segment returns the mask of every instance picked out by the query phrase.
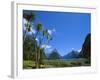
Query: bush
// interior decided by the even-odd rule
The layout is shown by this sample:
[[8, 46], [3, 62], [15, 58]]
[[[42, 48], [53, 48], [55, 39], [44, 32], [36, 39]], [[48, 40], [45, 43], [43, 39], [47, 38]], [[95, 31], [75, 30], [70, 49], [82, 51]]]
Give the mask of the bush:
[[83, 64], [80, 62], [71, 62], [71, 66], [81, 66]]

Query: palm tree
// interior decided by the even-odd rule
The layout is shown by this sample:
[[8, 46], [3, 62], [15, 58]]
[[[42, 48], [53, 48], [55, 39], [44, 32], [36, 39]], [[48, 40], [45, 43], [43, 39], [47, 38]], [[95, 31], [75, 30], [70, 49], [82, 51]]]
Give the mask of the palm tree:
[[[39, 37], [43, 37], [41, 38], [39, 38], [39, 43], [36, 49], [36, 53], [37, 51], [36, 56], [36, 68], [39, 68], [40, 66], [40, 64], [42, 60], [41, 56], [42, 57], [41, 53], [42, 55], [42, 52], [45, 52], [40, 50], [46, 50], [45, 49], [46, 46], [42, 49], [41, 48], [42, 43], [44, 38], [48, 39], [47, 40], [47, 44], [50, 43], [48, 42], [52, 40], [52, 36], [49, 34], [48, 29], [43, 29], [43, 26], [40, 22], [38, 25], [37, 23], [36, 29], [37, 33], [36, 34], [36, 38], [39, 34]], [[42, 34], [42, 35], [41, 36], [41, 34]]]
[[[41, 42], [42, 42], [40, 38], [39, 40], [39, 46], [38, 44], [37, 48], [36, 52], [37, 50], [36, 57], [36, 68], [39, 68], [40, 66], [40, 59], [41, 55], [40, 57], [41, 52], [40, 54], [41, 50], [40, 52], [41, 48], [40, 50]], [[41, 34], [39, 33], [42, 33], [43, 29], [43, 27], [41, 23], [38, 23], [36, 27], [36, 31], [37, 31], [35, 39], [36, 39], [37, 36]]]

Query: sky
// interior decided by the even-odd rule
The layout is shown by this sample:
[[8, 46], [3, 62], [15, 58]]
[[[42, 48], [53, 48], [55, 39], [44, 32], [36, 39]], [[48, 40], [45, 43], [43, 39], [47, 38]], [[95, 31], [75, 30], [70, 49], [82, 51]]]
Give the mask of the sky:
[[58, 49], [57, 50], [61, 56], [65, 55], [71, 51], [73, 50], [78, 51], [80, 51], [82, 47], [82, 45], [84, 42], [85, 38], [88, 33], [90, 33], [91, 19], [91, 14], [89, 13], [83, 13], [67, 12], [52, 12], [48, 11], [50, 12], [44, 11], [34, 11], [36, 18], [35, 22], [33, 23], [38, 23], [38, 22], [43, 24], [44, 27], [48, 29], [50, 34], [52, 34], [53, 38], [52, 42], [51, 40], [50, 42], [47, 47], [49, 47], [46, 50], [48, 53], [54, 49]]

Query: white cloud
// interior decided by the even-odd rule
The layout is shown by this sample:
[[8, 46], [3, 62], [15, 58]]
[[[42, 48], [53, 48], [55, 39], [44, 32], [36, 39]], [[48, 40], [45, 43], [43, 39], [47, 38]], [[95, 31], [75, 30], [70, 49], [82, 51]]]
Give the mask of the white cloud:
[[48, 32], [51, 36], [52, 33], [52, 30], [48, 30]]
[[45, 45], [45, 44], [41, 46], [41, 48], [50, 49], [52, 47], [49, 45]]
[[24, 17], [23, 19], [23, 23], [24, 25], [27, 24], [27, 21]]
[[26, 31], [26, 27], [25, 24], [27, 24], [27, 21], [24, 17], [23, 19], [23, 30]]
[[[35, 31], [37, 30], [33, 29], [33, 25], [32, 24], [31, 30], [28, 32], [26, 33], [29, 35], [33, 34], [31, 33], [35, 34], [37, 32]], [[27, 21], [24, 17], [23, 19], [23, 30], [26, 31], [26, 27], [25, 24], [27, 24]]]
[[77, 51], [80, 52], [82, 50], [80, 49]]
[[34, 39], [38, 42], [39, 42], [38, 38]]
[[54, 32], [56, 32], [55, 28], [51, 29], [53, 30], [48, 30], [48, 32], [51, 36], [53, 33]]

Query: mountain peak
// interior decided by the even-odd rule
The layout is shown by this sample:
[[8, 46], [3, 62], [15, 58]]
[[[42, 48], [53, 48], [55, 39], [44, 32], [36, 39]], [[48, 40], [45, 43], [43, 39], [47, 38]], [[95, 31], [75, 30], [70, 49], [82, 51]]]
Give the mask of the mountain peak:
[[72, 50], [72, 51], [68, 53], [68, 54], [63, 56], [64, 60], [65, 59], [77, 58], [78, 56], [78, 51]]

